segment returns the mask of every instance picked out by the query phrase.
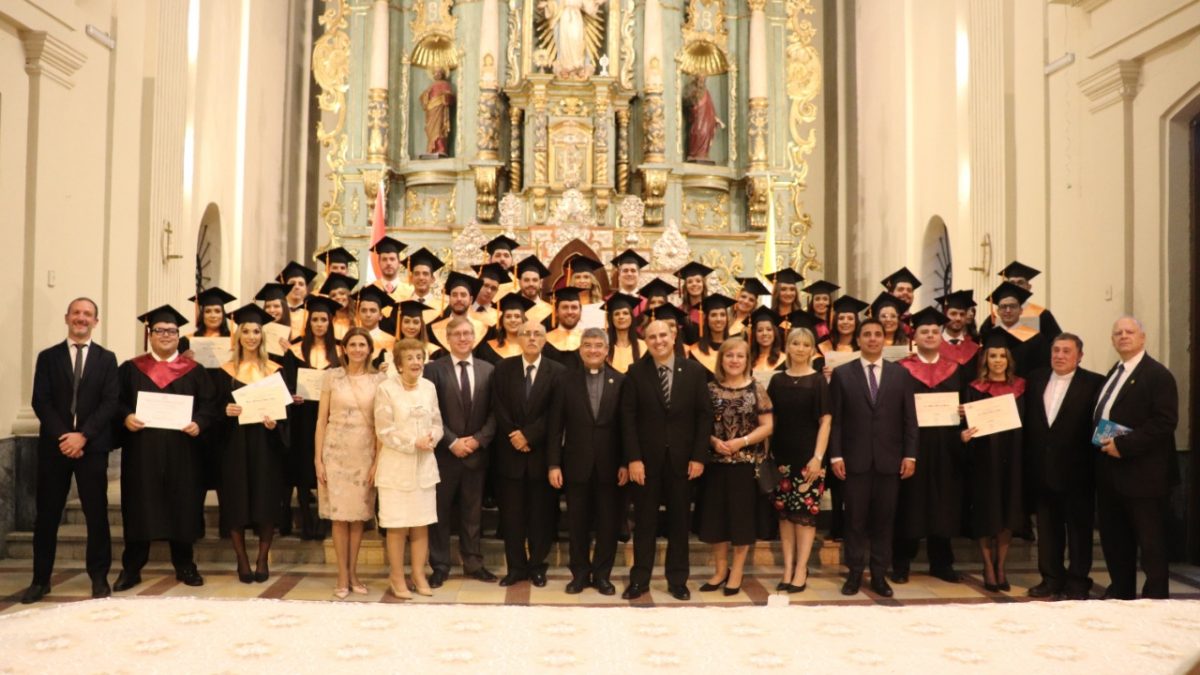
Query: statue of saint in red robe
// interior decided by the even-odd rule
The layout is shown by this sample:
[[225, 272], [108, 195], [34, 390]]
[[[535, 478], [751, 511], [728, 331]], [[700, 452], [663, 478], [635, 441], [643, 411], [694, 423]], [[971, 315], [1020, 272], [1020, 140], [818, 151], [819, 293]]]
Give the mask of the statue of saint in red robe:
[[718, 127], [724, 128], [725, 124], [718, 118], [712, 98], [707, 89], [703, 76], [698, 75], [693, 77], [686, 99], [690, 109], [690, 121], [687, 150], [687, 161], [708, 162], [711, 145]]
[[448, 81], [445, 70], [439, 68], [433, 73], [434, 80], [420, 97], [420, 102], [425, 114], [425, 122], [424, 126], [427, 139], [426, 154], [438, 157], [449, 156], [448, 146], [451, 127], [451, 115], [456, 98], [452, 86]]

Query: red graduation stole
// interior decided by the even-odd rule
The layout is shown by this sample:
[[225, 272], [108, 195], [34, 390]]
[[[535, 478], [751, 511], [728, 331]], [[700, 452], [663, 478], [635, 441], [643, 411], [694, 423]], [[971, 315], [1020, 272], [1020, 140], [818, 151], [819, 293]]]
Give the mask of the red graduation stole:
[[160, 389], [164, 389], [172, 383], [189, 372], [198, 365], [194, 360], [180, 355], [173, 361], [169, 362], [157, 360], [152, 354], [147, 353], [134, 358], [132, 362], [138, 369], [155, 383]]
[[1019, 377], [1013, 377], [1012, 383], [1002, 382], [996, 382], [988, 380], [977, 380], [971, 383], [971, 387], [992, 397], [1001, 396], [1012, 393], [1015, 397], [1019, 397], [1024, 394], [1026, 381]]
[[898, 363], [909, 371], [913, 378], [932, 389], [956, 373], [960, 364], [948, 358], [940, 358], [936, 363], [924, 363], [917, 354], [913, 352]]
[[964, 335], [959, 344], [955, 345], [944, 339], [939, 349], [941, 355], [945, 358], [952, 360], [960, 365], [965, 365], [974, 359], [979, 349], [979, 344]]

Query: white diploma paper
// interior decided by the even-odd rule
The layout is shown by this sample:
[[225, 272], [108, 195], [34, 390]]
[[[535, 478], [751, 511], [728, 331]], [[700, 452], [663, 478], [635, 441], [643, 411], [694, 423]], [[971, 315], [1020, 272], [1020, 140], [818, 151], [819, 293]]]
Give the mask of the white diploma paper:
[[600, 303], [583, 305], [579, 325], [580, 330], [591, 328], [605, 328], [605, 313]]
[[915, 404], [918, 427], [933, 427], [956, 426], [960, 425], [960, 418], [958, 413], [959, 397], [957, 392], [950, 392], [946, 393], [924, 393], [915, 395]]
[[1015, 397], [1011, 394], [1004, 395], [964, 404], [964, 408], [968, 428], [977, 428], [976, 437], [980, 437], [1022, 427], [1015, 401]]
[[151, 392], [138, 392], [135, 416], [149, 428], [180, 430], [192, 422], [193, 396], [157, 393]]
[[322, 370], [305, 368], [299, 368], [297, 371], [297, 389], [296, 394], [308, 401], [316, 401], [320, 399], [322, 392], [322, 387], [326, 371]]
[[190, 337], [190, 347], [193, 353], [194, 360], [203, 367], [213, 369], [218, 368], [232, 359], [232, 352], [231, 339], [227, 337]]
[[262, 326], [263, 338], [268, 353], [272, 355], [282, 356], [285, 350], [280, 346], [280, 339], [289, 342], [291, 335], [291, 328], [290, 326], [272, 322]]
[[851, 352], [845, 352], [833, 351], [824, 354], [825, 364], [832, 369], [834, 369], [840, 366], [857, 360], [861, 357], [861, 353], [857, 351]]
[[883, 349], [882, 355], [885, 360], [891, 362], [895, 362], [904, 359], [911, 353], [909, 345], [895, 345], [891, 346], [885, 346]]
[[239, 425], [262, 423], [264, 416], [274, 420], [287, 419], [286, 406], [292, 403], [292, 397], [284, 382], [280, 373], [277, 372], [253, 384], [236, 389], [232, 393], [235, 403], [242, 407], [242, 413], [239, 417]]

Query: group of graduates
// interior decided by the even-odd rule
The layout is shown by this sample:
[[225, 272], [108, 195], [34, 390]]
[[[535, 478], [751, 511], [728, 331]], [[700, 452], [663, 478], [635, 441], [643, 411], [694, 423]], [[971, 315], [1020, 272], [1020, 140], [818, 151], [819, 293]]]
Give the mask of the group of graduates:
[[[97, 598], [109, 594], [106, 498], [98, 456], [123, 447], [121, 478], [125, 549], [115, 591], [137, 586], [152, 540], [168, 540], [178, 580], [201, 586], [191, 546], [204, 535], [204, 491], [218, 489], [222, 532], [231, 538], [243, 582], [266, 581], [272, 536], [292, 531], [292, 492], [297, 494], [302, 538], [324, 536], [310, 505], [322, 448], [316, 447], [317, 402], [295, 397], [286, 419], [239, 425], [232, 391], [280, 372], [295, 396], [298, 371], [344, 366], [343, 337], [355, 327], [372, 336], [371, 364], [395, 377], [394, 344], [416, 340], [426, 352], [425, 377], [436, 384], [444, 436], [435, 449], [440, 477], [429, 586], [437, 588], [449, 577], [450, 520], [456, 520], [465, 573], [486, 582], [497, 578], [481, 565], [479, 511], [495, 493], [509, 570], [501, 582], [545, 584], [546, 558], [559, 519], [559, 490], [565, 487], [574, 594], [589, 586], [611, 595], [611, 563], [633, 503], [635, 560], [625, 598], [638, 598], [648, 587], [661, 506], [666, 506], [668, 587], [675, 598], [687, 598], [687, 512], [706, 463], [735, 448], [763, 448], [754, 466], [770, 461], [770, 424], [724, 439], [710, 384], [725, 377], [725, 344], [748, 344], [747, 374], [762, 387], [790, 372], [790, 337], [801, 328], [813, 337], [812, 365], [827, 383], [831, 429], [817, 433], [821, 415], [812, 418], [813, 458], [832, 499], [830, 539], [845, 540], [846, 594], [856, 594], [868, 566], [874, 593], [891, 596], [888, 581], [906, 583], [921, 539], [926, 540], [932, 576], [959, 583], [950, 539], [967, 535], [979, 542], [987, 591], [1008, 591], [1004, 562], [1013, 533], [1031, 535], [1030, 516], [1037, 515], [1040, 584], [1028, 592], [1035, 597], [1089, 597], [1093, 520], [1096, 513], [1112, 582], [1104, 597], [1133, 598], [1138, 551], [1147, 577], [1144, 597], [1166, 597], [1165, 502], [1173, 479], [1177, 397], [1171, 373], [1144, 353], [1145, 334], [1134, 318], [1121, 318], [1112, 337], [1121, 360], [1106, 377], [1081, 369], [1082, 340], [1061, 330], [1050, 311], [1029, 301], [1035, 269], [1014, 261], [985, 300], [992, 309], [977, 325], [973, 291], [952, 291], [920, 311], [910, 311], [920, 280], [905, 267], [882, 280], [883, 291], [868, 304], [826, 280], [807, 283], [795, 269], [739, 279], [734, 297], [710, 291], [711, 268], [693, 261], [675, 272], [675, 282], [643, 277], [648, 261], [632, 249], [613, 256], [611, 282], [601, 261], [574, 254], [557, 279], [534, 254], [515, 260], [518, 242], [502, 235], [484, 245], [489, 260], [469, 274], [451, 270], [437, 293], [434, 276], [444, 264], [433, 253], [386, 236], [373, 246], [380, 277], [365, 286], [349, 274], [354, 255], [340, 247], [318, 254], [325, 275], [293, 261], [249, 303], [229, 313], [234, 296], [216, 287], [195, 294], [195, 338], [242, 336], [231, 361], [218, 368], [199, 367], [179, 333], [188, 320], [168, 305], [143, 313], [150, 351], [120, 365], [89, 337], [99, 312], [91, 300], [77, 299], [67, 311], [68, 340], [42, 352], [35, 377], [34, 407], [42, 421], [34, 579], [22, 600], [33, 603], [48, 592], [58, 521], [71, 475], [75, 475], [89, 525], [88, 570]], [[978, 438], [967, 425], [918, 427], [914, 395], [954, 391], [964, 403], [1012, 393], [1023, 427]], [[142, 391], [194, 396], [194, 421], [179, 431], [144, 428], [134, 413]], [[1102, 419], [1122, 426], [1126, 435], [1093, 446], [1093, 434]], [[788, 570], [779, 589], [797, 592], [808, 570]], [[482, 460], [457, 450], [464, 437], [482, 442]], [[255, 529], [259, 548], [251, 569], [244, 531]], [[448, 337], [450, 329], [471, 325], [469, 347]], [[287, 325], [289, 338], [267, 338], [269, 324]], [[758, 497], [769, 507], [780, 490], [765, 486]], [[112, 360], [112, 384], [97, 372]], [[794, 414], [776, 402], [775, 419]], [[449, 363], [440, 380], [430, 367]], [[702, 590], [721, 587], [716, 576]]]

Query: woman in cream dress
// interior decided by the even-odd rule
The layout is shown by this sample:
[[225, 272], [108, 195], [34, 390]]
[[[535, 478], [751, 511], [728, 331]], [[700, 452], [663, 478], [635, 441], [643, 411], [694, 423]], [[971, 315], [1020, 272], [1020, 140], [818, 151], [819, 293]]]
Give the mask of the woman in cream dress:
[[424, 570], [428, 555], [428, 525], [437, 521], [436, 490], [439, 474], [433, 451], [443, 432], [435, 386], [422, 376], [427, 351], [419, 341], [406, 338], [395, 343], [393, 354], [398, 377], [385, 380], [378, 389], [375, 401], [375, 431], [382, 446], [373, 469], [379, 500], [379, 526], [387, 529], [386, 542], [390, 572], [389, 581], [392, 592], [397, 598], [412, 598], [404, 579], [403, 566], [405, 539], [411, 535], [413, 589], [421, 595], [432, 595]]

